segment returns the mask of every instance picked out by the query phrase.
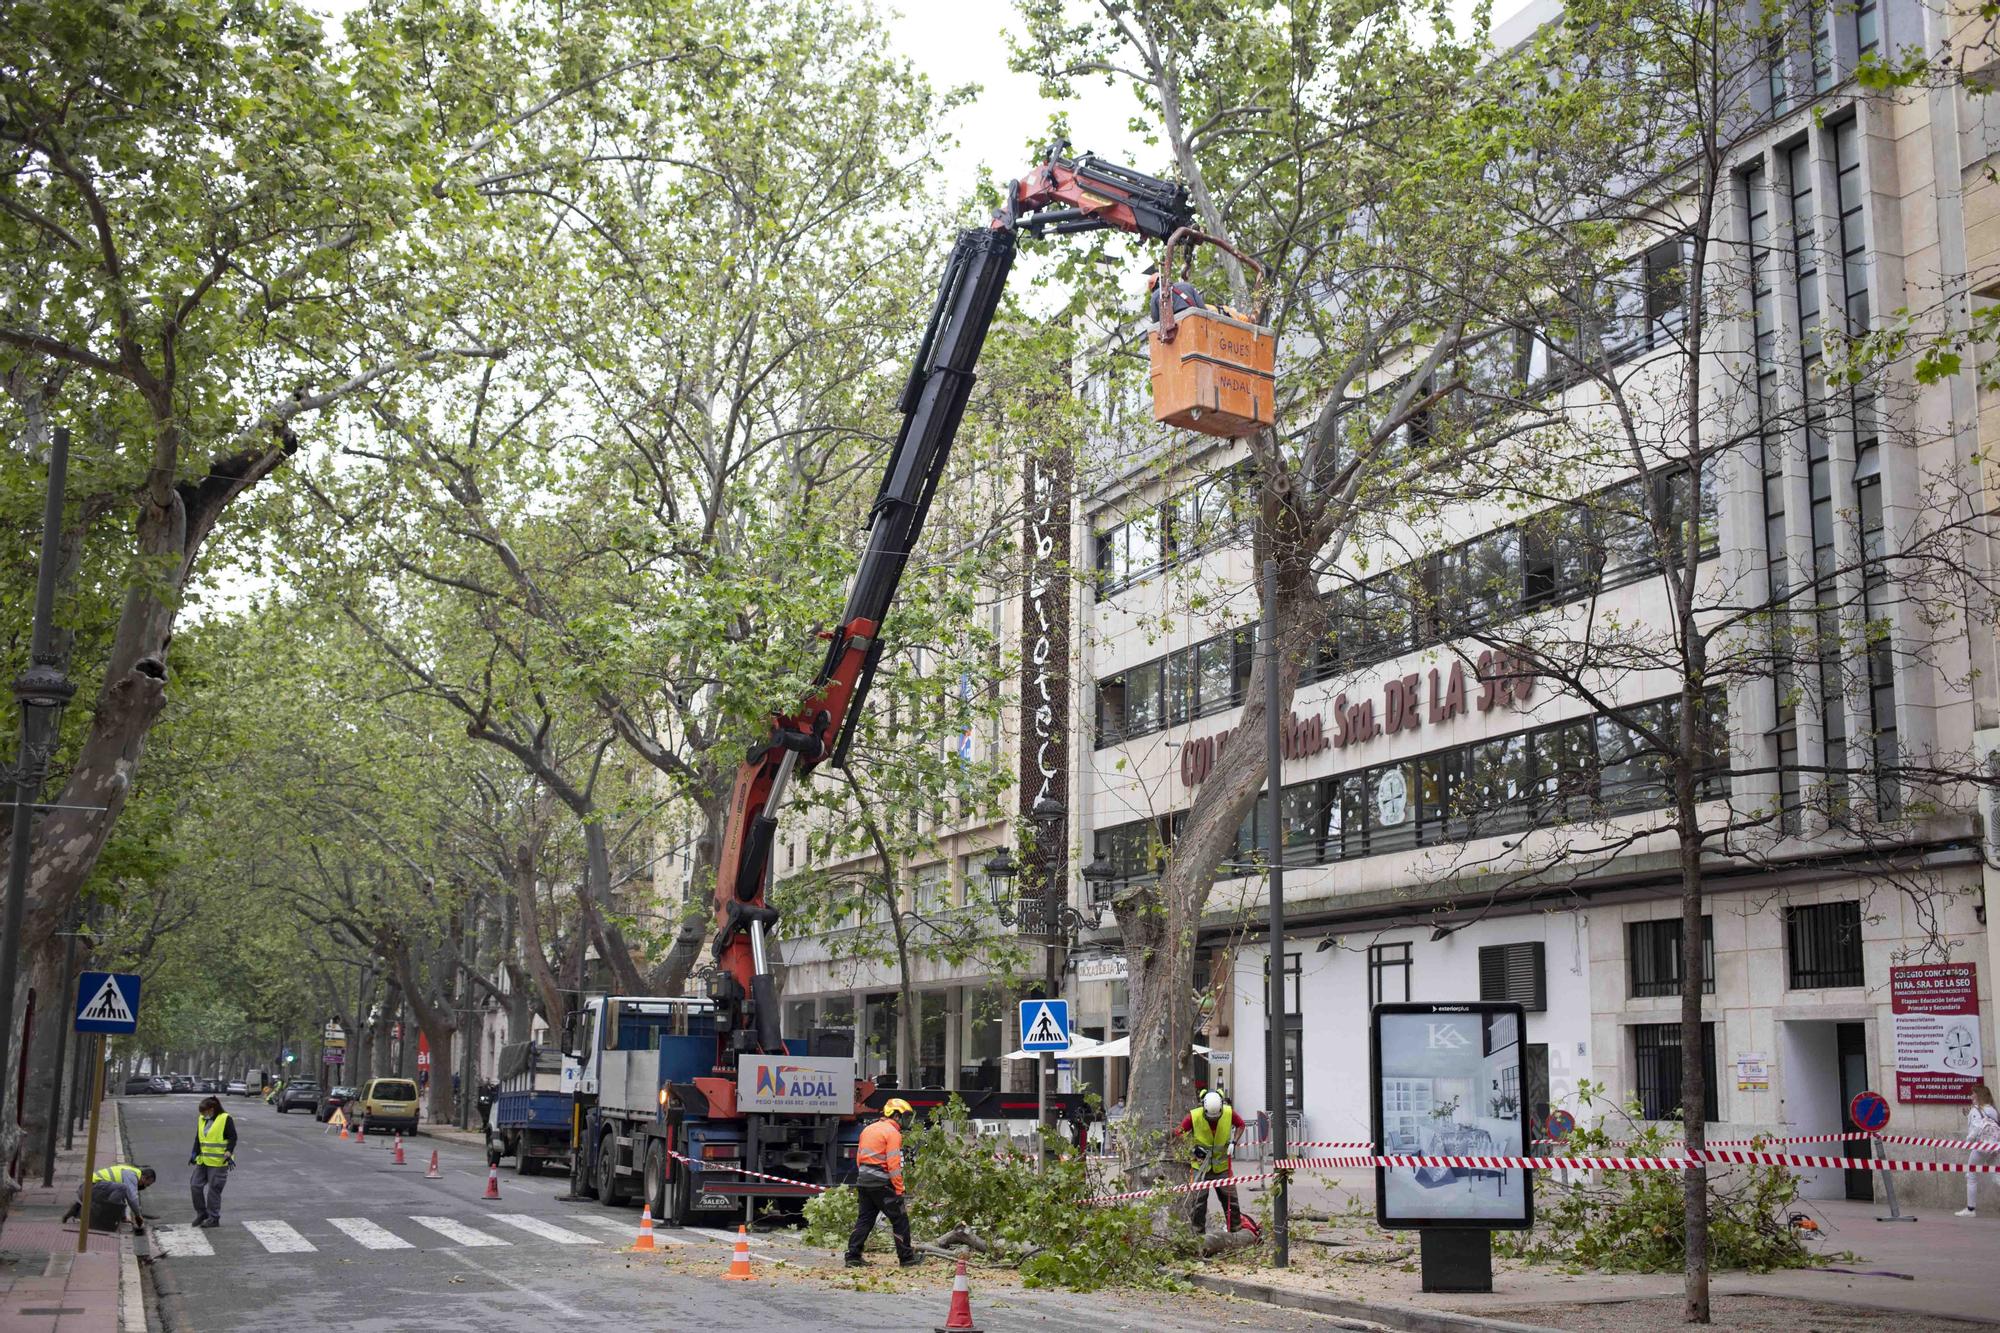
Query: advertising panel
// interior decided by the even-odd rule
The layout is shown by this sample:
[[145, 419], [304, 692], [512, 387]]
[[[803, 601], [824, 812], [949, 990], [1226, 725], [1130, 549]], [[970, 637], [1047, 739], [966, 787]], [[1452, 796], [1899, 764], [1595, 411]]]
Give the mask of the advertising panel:
[[1972, 1086], [1984, 1080], [1984, 1069], [1975, 962], [1891, 966], [1890, 978], [1897, 1100], [1907, 1103], [1939, 1103], [1962, 1105], [1970, 1100]]
[[746, 1055], [739, 1059], [737, 1099], [738, 1110], [850, 1115], [854, 1106], [854, 1063], [850, 1058]]
[[[1387, 1155], [1470, 1158], [1526, 1156], [1529, 1112], [1523, 1093], [1524, 1011], [1520, 1004], [1482, 1003], [1460, 1004], [1384, 1004], [1372, 1010], [1371, 1067], [1374, 1136], [1377, 1151]], [[1532, 1181], [1526, 1170], [1476, 1164], [1377, 1169], [1377, 1217], [1384, 1228], [1449, 1227], [1488, 1229], [1522, 1229], [1532, 1224]]]

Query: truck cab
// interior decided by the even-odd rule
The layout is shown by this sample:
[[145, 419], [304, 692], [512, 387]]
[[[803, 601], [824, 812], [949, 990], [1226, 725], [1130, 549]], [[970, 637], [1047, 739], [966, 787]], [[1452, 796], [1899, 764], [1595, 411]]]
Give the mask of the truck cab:
[[805, 1199], [821, 1188], [851, 1180], [860, 1124], [856, 1114], [873, 1091], [872, 1083], [856, 1083], [851, 1051], [830, 1042], [787, 1041], [783, 1055], [729, 1054], [724, 1066], [718, 1012], [710, 999], [686, 996], [624, 997], [599, 995], [586, 998], [564, 1023], [563, 1050], [573, 1071], [574, 1131], [571, 1155], [572, 1192], [612, 1208], [643, 1194], [657, 1218], [668, 1225], [685, 1225], [696, 1212], [749, 1212], [756, 1199]]

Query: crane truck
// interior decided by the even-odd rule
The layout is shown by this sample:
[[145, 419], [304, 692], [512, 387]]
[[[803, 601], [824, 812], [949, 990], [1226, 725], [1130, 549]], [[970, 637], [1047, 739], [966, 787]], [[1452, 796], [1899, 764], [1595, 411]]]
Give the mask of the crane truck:
[[[825, 761], [844, 768], [856, 722], [879, 666], [884, 624], [940, 483], [1021, 238], [1116, 229], [1166, 244], [1161, 269], [1169, 277], [1177, 241], [1224, 243], [1195, 231], [1186, 187], [1082, 155], [1070, 159], [1061, 143], [1024, 177], [1011, 183], [988, 224], [958, 233], [900, 397], [901, 424], [867, 519], [868, 540], [814, 683], [795, 710], [778, 714], [735, 774], [714, 881], [715, 931], [705, 997], [591, 996], [565, 1022], [564, 1051], [576, 1065], [570, 1156], [573, 1191], [614, 1205], [639, 1192], [663, 1222], [684, 1225], [694, 1211], [755, 1206], [756, 1199], [795, 1199], [851, 1178], [861, 1112], [888, 1095], [857, 1074], [849, 1034], [817, 1033], [786, 1039], [767, 944], [781, 913], [765, 899], [770, 857], [786, 791]], [[1243, 423], [1269, 424], [1270, 332], [1225, 313], [1204, 311], [1185, 283], [1169, 283], [1154, 342], [1188, 332], [1179, 351], [1152, 352], [1158, 418], [1216, 434], [1246, 434]], [[985, 1094], [975, 1112], [1007, 1114], [1006, 1094]]]

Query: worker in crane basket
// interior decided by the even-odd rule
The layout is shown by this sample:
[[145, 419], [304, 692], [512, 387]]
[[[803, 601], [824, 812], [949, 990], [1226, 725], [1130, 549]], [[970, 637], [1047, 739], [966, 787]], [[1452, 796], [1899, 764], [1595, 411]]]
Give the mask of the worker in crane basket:
[[859, 1207], [855, 1226], [850, 1236], [845, 1259], [847, 1267], [864, 1267], [863, 1249], [879, 1216], [888, 1216], [901, 1266], [915, 1266], [923, 1261], [914, 1249], [904, 1199], [903, 1134], [914, 1113], [910, 1103], [899, 1097], [890, 1099], [883, 1105], [881, 1118], [867, 1125], [861, 1133], [856, 1158]]

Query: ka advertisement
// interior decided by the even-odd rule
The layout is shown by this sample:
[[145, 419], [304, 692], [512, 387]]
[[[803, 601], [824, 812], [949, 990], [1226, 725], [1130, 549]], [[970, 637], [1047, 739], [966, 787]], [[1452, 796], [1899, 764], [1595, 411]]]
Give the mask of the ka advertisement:
[[[1523, 1094], [1524, 1010], [1519, 1004], [1475, 1003], [1458, 1005], [1380, 1004], [1372, 1011], [1371, 1074], [1375, 1143], [1380, 1154], [1471, 1159], [1526, 1156], [1529, 1113]], [[1531, 1173], [1475, 1161], [1465, 1164], [1377, 1168], [1377, 1216], [1384, 1228], [1450, 1227], [1517, 1230], [1532, 1225]]]
[[1904, 1103], [1967, 1104], [1973, 1086], [1983, 1081], [1984, 1072], [1975, 962], [1959, 962], [1890, 967], [1890, 989], [1897, 1100]]

